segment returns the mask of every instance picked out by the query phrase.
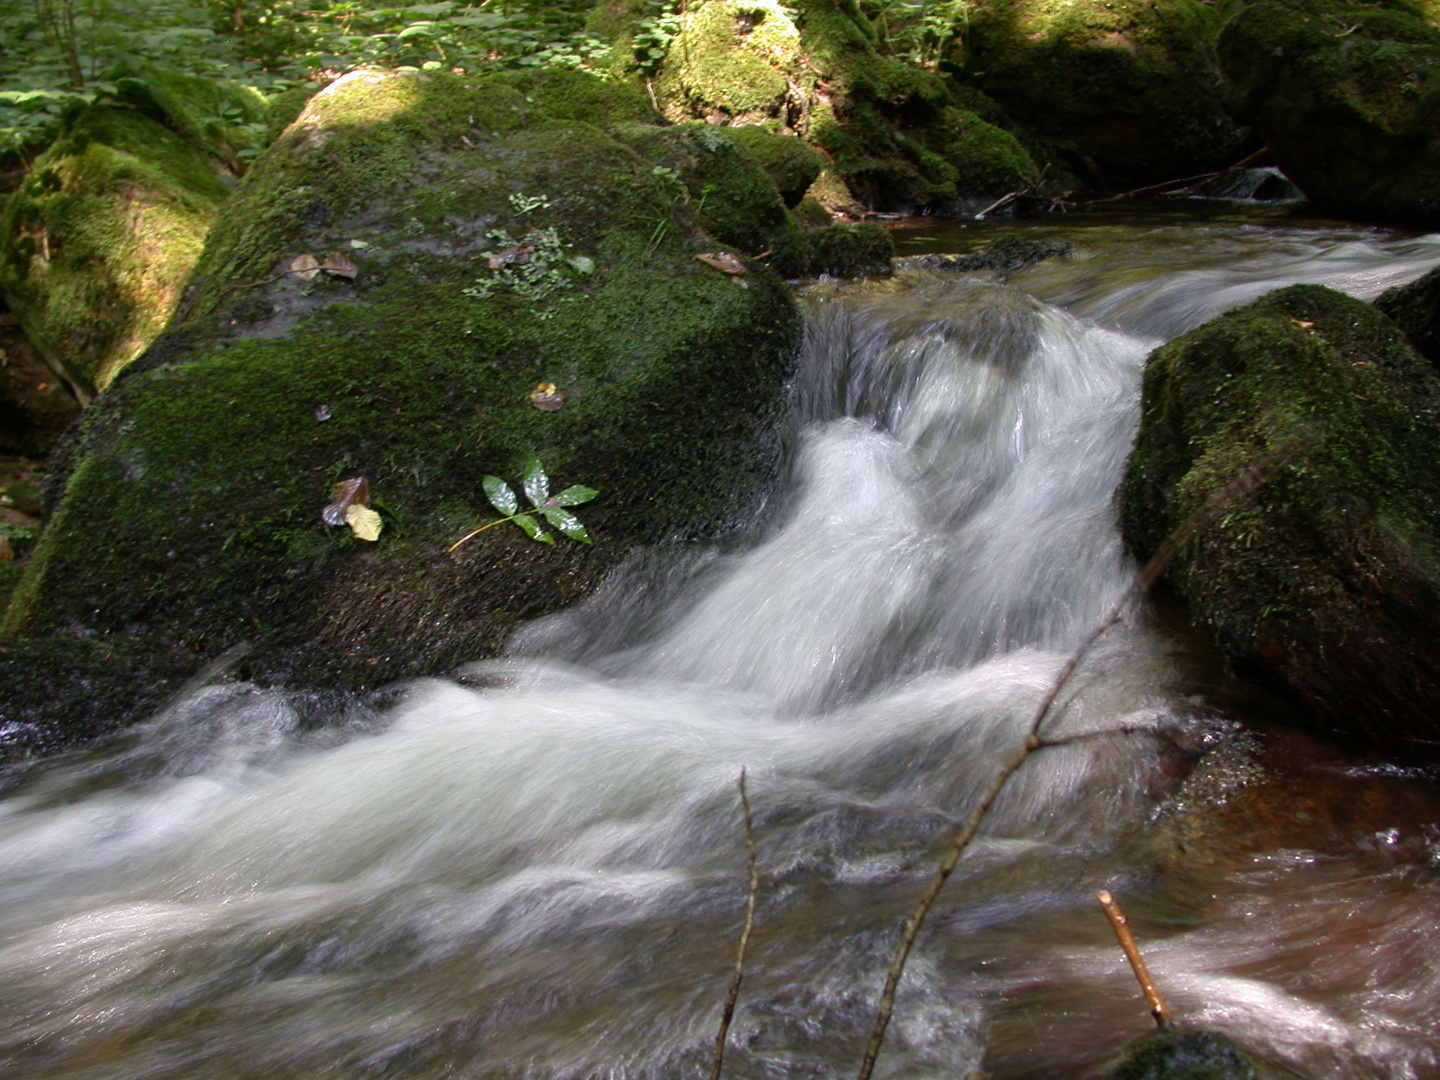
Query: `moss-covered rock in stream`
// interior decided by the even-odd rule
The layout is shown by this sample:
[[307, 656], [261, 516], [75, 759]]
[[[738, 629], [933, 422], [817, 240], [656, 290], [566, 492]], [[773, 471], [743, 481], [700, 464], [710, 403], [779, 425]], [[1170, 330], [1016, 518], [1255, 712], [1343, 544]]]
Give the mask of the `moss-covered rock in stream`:
[[105, 386], [154, 339], [171, 316], [212, 221], [235, 178], [227, 171], [242, 148], [242, 134], [259, 143], [260, 96], [205, 79], [140, 68], [116, 78], [116, 94], [71, 116], [56, 141], [34, 162], [0, 218], [0, 286], [30, 339], [84, 402]]
[[1119, 495], [1124, 533], [1137, 558], [1147, 558], [1181, 521], [1257, 462], [1279, 460], [1279, 474], [1251, 494], [1235, 494], [1220, 516], [1180, 552], [1168, 574], [1176, 590], [1246, 672], [1285, 690], [1326, 731], [1394, 745], [1440, 740], [1434, 703], [1440, 693], [1440, 660], [1433, 647], [1440, 624], [1440, 376], [1371, 305], [1318, 286], [1295, 286], [1270, 294], [1244, 309], [1219, 317], [1154, 352], [1146, 368], [1141, 426]]
[[969, 19], [959, 60], [966, 80], [1000, 103], [1009, 114], [1044, 136], [1073, 145], [1073, 168], [1115, 187], [1136, 186], [1224, 167], [1240, 156], [1241, 136], [1227, 111], [1214, 46], [1223, 15], [1215, 7], [1196, 0], [995, 0], [975, 8]]
[[1216, 1032], [1178, 1032], [1170, 1031], [1150, 1034], [1130, 1045], [1120, 1061], [1108, 1074], [1108, 1080], [1259, 1080], [1275, 1076], [1271, 1071], [1258, 1072], [1255, 1063], [1225, 1036]]
[[1387, 290], [1374, 300], [1375, 306], [1402, 330], [1414, 348], [1434, 365], [1440, 366], [1440, 266], [1413, 281]]
[[1266, 0], [1243, 8], [1220, 36], [1220, 59], [1236, 108], [1265, 139], [1277, 164], [1318, 208], [1336, 214], [1430, 229], [1440, 227], [1440, 32], [1411, 5], [1334, 3], [1329, 0]]
[[892, 272], [895, 247], [890, 233], [874, 223], [863, 222], [854, 224], [842, 223], [811, 229], [805, 235], [807, 273], [814, 275], [828, 275], [834, 277], [885, 276]]
[[[691, 257], [723, 246], [698, 226], [705, 211], [666, 167], [635, 151], [634, 125], [652, 115], [643, 91], [578, 73], [538, 72], [488, 77], [360, 72], [331, 84], [251, 169], [215, 224], [181, 314], [158, 342], [97, 400], [57, 460], [65, 486], [0, 629], [33, 650], [79, 640], [125, 653], [135, 688], [180, 656], [192, 670], [243, 641], [253, 646], [235, 672], [264, 682], [353, 691], [494, 653], [518, 623], [583, 596], [633, 545], [719, 532], [745, 516], [776, 463], [772, 431], [800, 328], [785, 286], [759, 262], [739, 281]], [[594, 543], [542, 546], [508, 525], [476, 536], [451, 557], [448, 546], [494, 514], [480, 488], [486, 473], [514, 479], [529, 456], [537, 454], [557, 485], [588, 484], [602, 493], [579, 511]], [[363, 474], [388, 526], [375, 544], [325, 524], [319, 515], [337, 481]], [[289, 273], [298, 255], [351, 257], [356, 275]], [[730, 184], [764, 174], [735, 155], [707, 199], [734, 199]], [[559, 411], [540, 411], [529, 398], [539, 383], [553, 383], [567, 395]], [[69, 722], [86, 703], [80, 689], [67, 698]], [[623, 142], [590, 120], [625, 126]]]
[[[679, 35], [671, 44], [652, 88], [666, 113], [674, 120], [702, 119], [714, 125], [763, 127], [821, 148], [832, 163], [828, 182], [846, 189], [823, 202], [841, 206], [853, 200], [879, 210], [903, 210], [969, 196], [999, 195], [1015, 187], [1015, 177], [1033, 177], [1037, 171], [1025, 151], [1010, 134], [965, 111], [951, 109], [952, 89], [943, 77], [876, 53], [873, 29], [852, 1], [804, 0], [787, 7], [765, 0], [703, 0], [687, 9]], [[780, 183], [792, 206], [805, 191]]]

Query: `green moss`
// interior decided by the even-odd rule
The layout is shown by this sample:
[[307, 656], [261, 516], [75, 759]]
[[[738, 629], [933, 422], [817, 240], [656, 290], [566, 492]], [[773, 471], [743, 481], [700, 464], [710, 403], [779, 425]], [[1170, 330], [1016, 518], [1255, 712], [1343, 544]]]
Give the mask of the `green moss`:
[[[767, 251], [766, 262], [785, 278], [799, 277], [805, 270], [805, 245], [798, 222], [787, 212], [785, 204], [770, 177], [741, 152], [736, 132], [746, 129], [724, 129], [697, 123], [663, 128], [633, 126], [617, 129], [615, 133], [647, 158], [678, 174], [684, 186], [684, 210], [715, 238], [745, 254], [758, 258]], [[665, 191], [668, 181], [660, 174], [654, 182]]]
[[1283, 683], [1333, 729], [1393, 740], [1437, 728], [1430, 708], [1415, 701], [1439, 675], [1422, 655], [1410, 670], [1397, 642], [1440, 630], [1440, 607], [1434, 606], [1440, 577], [1440, 503], [1440, 378], [1407, 345], [1398, 330], [1367, 304], [1317, 286], [1296, 286], [1213, 321], [1158, 350], [1147, 364], [1141, 427], [1119, 496], [1125, 535], [1137, 557], [1146, 559], [1181, 521], [1255, 462], [1280, 454], [1280, 474], [1252, 496], [1240, 497], [1177, 558], [1169, 575], [1176, 588], [1229, 651]]
[[[558, 121], [579, 84], [533, 79], [395, 76], [333, 83], [247, 175], [214, 228], [186, 316], [94, 404], [64, 455], [69, 481], [2, 630], [33, 640], [78, 633], [95, 642], [123, 642], [141, 671], [148, 656], [212, 657], [243, 639], [256, 646], [238, 673], [264, 681], [355, 690], [493, 653], [518, 623], [578, 599], [633, 545], [719, 532], [741, 520], [774, 467], [775, 446], [764, 434], [776, 420], [800, 325], [792, 299], [774, 273], [752, 263], [744, 287], [690, 257], [717, 244], [699, 225], [711, 208], [745, 206], [754, 180], [787, 222], [775, 187], [728, 142], [694, 165], [695, 193], [634, 146], [645, 145], [667, 160], [700, 153], [698, 130], [650, 127], [650, 143], [623, 126], [629, 146], [591, 124]], [[514, 477], [529, 455], [539, 455], [557, 484], [588, 483], [602, 493], [583, 513], [595, 544], [541, 547], [512, 529], [484, 532], [451, 559], [446, 547], [492, 514], [480, 489], [484, 474]], [[595, 265], [588, 275], [556, 261], [545, 293], [526, 295], [503, 284], [487, 264], [499, 230], [517, 241], [543, 229]], [[364, 474], [390, 523], [377, 544], [322, 523], [319, 513], [337, 480]], [[349, 250], [359, 267], [355, 281], [278, 273], [299, 253]], [[558, 413], [535, 410], [528, 396], [539, 382], [555, 382], [568, 396]]]
[[0, 605], [6, 605], [14, 589], [18, 583], [23, 572], [23, 568], [12, 561], [8, 562], [0, 562]]
[[756, 119], [779, 114], [789, 90], [788, 72], [800, 54], [800, 33], [778, 0], [706, 0], [688, 9], [678, 37], [672, 42], [655, 90], [667, 103], [667, 110], [674, 119], [751, 117]]
[[814, 228], [829, 226], [834, 223], [833, 216], [818, 199], [815, 195], [808, 193], [814, 189], [814, 184], [792, 212], [794, 217], [803, 227]]
[[892, 237], [886, 230], [873, 223], [837, 224], [811, 230], [805, 234], [808, 256], [807, 271], [815, 275], [824, 274], [839, 277], [864, 276], [884, 276], [891, 273], [894, 248]]
[[217, 209], [227, 196], [208, 151], [136, 108], [98, 104], [75, 115], [55, 143], [35, 163], [0, 218], [0, 285], [30, 338], [67, 377], [83, 400], [102, 388], [154, 338], [171, 315]]
[[799, 138], [777, 134], [757, 126], [733, 127], [729, 132], [743, 155], [763, 170], [780, 193], [787, 207], [795, 208], [818, 175], [824, 164], [823, 155]]
[[[1330, 3], [1325, 0], [1271, 0], [1244, 9], [1220, 36], [1221, 59], [1235, 107], [1267, 140], [1277, 162], [1313, 203], [1331, 213], [1394, 222], [1427, 229], [1440, 225], [1440, 154], [1433, 142], [1433, 100], [1440, 91], [1440, 35], [1431, 24], [1395, 8]], [[1327, 133], [1322, 141], [1312, 137], [1318, 129]]]
[[313, 84], [304, 84], [281, 92], [268, 99], [264, 117], [266, 128], [265, 145], [275, 141], [300, 114], [309, 100], [321, 88]]
[[1078, 156], [1090, 158], [1113, 184], [1137, 185], [1223, 167], [1239, 156], [1241, 141], [1225, 105], [1214, 45], [1224, 14], [1197, 0], [1175, 0], [1161, 5], [1140, 0], [999, 0], [976, 10], [968, 26], [963, 63], [967, 79], [1041, 136], [1074, 142]]
[[927, 145], [942, 156], [956, 171], [955, 190], [962, 197], [989, 197], [1031, 187], [1039, 181], [1041, 171], [1013, 135], [965, 110], [950, 108], [943, 111], [941, 122], [929, 130]]

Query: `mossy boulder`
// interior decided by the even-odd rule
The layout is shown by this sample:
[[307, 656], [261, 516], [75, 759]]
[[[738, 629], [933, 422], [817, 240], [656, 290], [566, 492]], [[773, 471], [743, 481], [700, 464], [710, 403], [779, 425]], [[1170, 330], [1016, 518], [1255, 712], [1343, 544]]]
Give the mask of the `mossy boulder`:
[[1435, 744], [1440, 728], [1434, 704], [1440, 694], [1440, 658], [1433, 647], [1440, 625], [1440, 378], [1393, 324], [1370, 305], [1322, 287], [1295, 285], [1212, 321], [1157, 350], [1146, 364], [1141, 425], [1119, 496], [1125, 539], [1138, 558], [1147, 559], [1182, 520], [1258, 462], [1278, 462], [1278, 474], [1249, 495], [1233, 491], [1222, 514], [1180, 552], [1167, 575], [1174, 588], [1247, 674], [1272, 684], [1306, 709], [1319, 730], [1393, 746]]
[[1374, 305], [1403, 331], [1413, 347], [1434, 365], [1440, 366], [1440, 266], [1413, 281], [1387, 290], [1374, 300]]
[[813, 147], [798, 138], [785, 136], [758, 126], [731, 127], [730, 133], [744, 156], [764, 170], [780, 194], [787, 208], [795, 208], [802, 200], [806, 192], [815, 181], [825, 163], [823, 155]]
[[0, 286], [30, 339], [83, 403], [104, 387], [156, 337], [173, 312], [214, 217], [235, 179], [229, 170], [248, 138], [258, 142], [262, 99], [208, 80], [143, 68], [115, 79], [116, 94], [71, 116], [56, 141], [34, 163], [0, 216]]
[[788, 212], [784, 201], [767, 171], [751, 160], [736, 132], [746, 130], [715, 127], [701, 122], [660, 128], [652, 125], [627, 125], [616, 128], [613, 134], [659, 166], [652, 171], [655, 187], [669, 200], [682, 202], [711, 236], [747, 255], [761, 257], [783, 277], [796, 278], [805, 272], [805, 250], [799, 222]]
[[[576, 72], [542, 72], [484, 77], [358, 72], [331, 84], [254, 166], [217, 219], [181, 313], [160, 340], [95, 402], [56, 460], [63, 492], [0, 627], [42, 667], [48, 652], [83, 642], [91, 667], [124, 656], [129, 683], [98, 682], [101, 709], [80, 688], [43, 707], [22, 686], [0, 698], [10, 710], [40, 709], [45, 729], [112, 720], [137, 708], [148, 679], [188, 673], [246, 642], [234, 673], [264, 683], [350, 693], [494, 653], [517, 624], [580, 598], [634, 545], [719, 533], [743, 519], [776, 466], [774, 427], [800, 329], [795, 303], [777, 276], [755, 261], [739, 281], [691, 257], [717, 248], [686, 188], [594, 121], [633, 126], [653, 114], [642, 91]], [[511, 526], [485, 531], [449, 555], [455, 540], [495, 515], [481, 491], [487, 473], [514, 481], [530, 456], [541, 459], [556, 488], [581, 483], [601, 491], [579, 511], [594, 543], [539, 545]], [[388, 525], [376, 543], [320, 519], [335, 483], [363, 475]], [[355, 273], [292, 273], [299, 255], [353, 259]], [[566, 394], [558, 412], [537, 409], [531, 395], [545, 382]]]
[[1397, 5], [1332, 3], [1327, 0], [1264, 0], [1243, 9], [1220, 35], [1220, 58], [1234, 106], [1266, 140], [1275, 161], [1317, 207], [1334, 214], [1428, 229], [1440, 227], [1440, 34], [1433, 22]]
[[1014, 135], [971, 112], [957, 108], [946, 108], [941, 112], [939, 121], [925, 132], [926, 144], [954, 168], [956, 194], [958, 198], [988, 200], [1007, 193], [1032, 188], [1040, 182], [1040, 170], [1030, 155]]
[[849, 187], [846, 194], [880, 210], [904, 209], [955, 197], [955, 168], [913, 132], [940, 117], [941, 110], [952, 101], [945, 79], [875, 52], [873, 29], [852, 0], [801, 0], [787, 7], [769, 0], [701, 0], [687, 8], [679, 34], [671, 44], [653, 86], [663, 109], [674, 120], [701, 119], [716, 125], [761, 126], [821, 148], [832, 162], [835, 180]]
[[1141, 185], [1224, 167], [1240, 156], [1242, 138], [1226, 107], [1214, 44], [1224, 16], [1216, 7], [1196, 0], [993, 0], [972, 12], [957, 61], [965, 79], [1001, 104], [1008, 113], [1046, 138], [1072, 143], [1076, 171], [1118, 188]]
[[814, 275], [828, 275], [833, 277], [884, 276], [891, 274], [895, 250], [893, 240], [889, 232], [874, 223], [863, 222], [854, 224], [836, 224], [810, 230], [805, 234], [807, 273]]
[[654, 88], [667, 104], [667, 111], [675, 119], [703, 118], [715, 123], [754, 122], [779, 116], [790, 93], [790, 72], [797, 64], [801, 50], [799, 30], [778, 0], [704, 0], [688, 8], [680, 32], [670, 49]]

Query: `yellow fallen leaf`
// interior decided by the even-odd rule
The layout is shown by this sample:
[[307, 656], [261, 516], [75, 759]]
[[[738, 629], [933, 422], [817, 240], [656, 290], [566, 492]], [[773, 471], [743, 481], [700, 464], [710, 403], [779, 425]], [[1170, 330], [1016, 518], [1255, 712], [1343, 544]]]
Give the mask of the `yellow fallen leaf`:
[[296, 256], [291, 262], [289, 268], [290, 272], [306, 281], [312, 280], [320, 270], [320, 263], [309, 253]]
[[368, 541], [377, 541], [383, 526], [380, 514], [369, 507], [353, 502], [346, 510], [345, 520], [357, 538]]

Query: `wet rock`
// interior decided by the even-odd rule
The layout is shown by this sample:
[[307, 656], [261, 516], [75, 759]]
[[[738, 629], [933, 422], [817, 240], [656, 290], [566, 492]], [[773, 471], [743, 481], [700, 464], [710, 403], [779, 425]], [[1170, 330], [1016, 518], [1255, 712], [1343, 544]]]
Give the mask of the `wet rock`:
[[837, 224], [808, 231], [805, 236], [807, 248], [806, 272], [813, 275], [828, 275], [833, 277], [886, 276], [892, 272], [893, 240], [886, 230], [873, 223]]
[[1226, 109], [1214, 46], [1223, 16], [1211, 6], [1194, 0], [1071, 0], [1062, 4], [1029, 0], [1003, 0], [978, 7], [971, 15], [964, 36], [964, 50], [952, 59], [963, 67], [963, 78], [1000, 103], [1011, 116], [1049, 138], [1071, 144], [1071, 165], [1080, 176], [1117, 188], [1137, 186], [1221, 168], [1241, 157], [1242, 137]]
[[1374, 302], [1375, 306], [1400, 327], [1414, 348], [1433, 364], [1440, 365], [1440, 267], [1409, 283], [1386, 290]]
[[1432, 229], [1440, 223], [1440, 33], [1403, 5], [1330, 3], [1325, 0], [1269, 0], [1244, 7], [1219, 38], [1219, 53], [1229, 92], [1239, 113], [1264, 137], [1277, 163], [1319, 209], [1341, 215]]
[[1123, 529], [1131, 550], [1143, 560], [1196, 508], [1259, 460], [1277, 460], [1278, 475], [1252, 494], [1235, 496], [1222, 515], [1179, 553], [1168, 574], [1173, 587], [1247, 674], [1270, 683], [1301, 704], [1319, 730], [1421, 752], [1440, 737], [1433, 701], [1440, 692], [1440, 664], [1431, 645], [1440, 633], [1440, 409], [1440, 376], [1371, 305], [1319, 286], [1295, 286], [1216, 319], [1157, 350], [1147, 362], [1141, 426], [1119, 495]]
[[1215, 1032], [1165, 1032], [1151, 1035], [1131, 1045], [1122, 1060], [1109, 1074], [1109, 1080], [1256, 1080], [1258, 1074], [1254, 1063], [1225, 1036]]
[[[728, 185], [757, 181], [783, 216], [785, 207], [763, 173], [732, 150], [702, 208], [677, 172], [605, 132], [655, 117], [643, 91], [574, 72], [536, 72], [487, 77], [356, 72], [321, 91], [248, 173], [215, 222], [180, 317], [92, 406], [55, 456], [54, 514], [3, 619], [11, 672], [91, 671], [84, 684], [46, 678], [45, 703], [26, 693], [0, 698], [6, 721], [81, 734], [152, 705], [150, 679], [171, 685], [243, 641], [252, 646], [232, 676], [346, 694], [493, 654], [517, 624], [580, 598], [633, 546], [723, 531], [744, 517], [774, 470], [778, 448], [772, 432], [800, 328], [793, 299], [763, 262], [741, 259], [744, 274], [723, 273], [692, 258], [725, 248], [703, 225], [709, 207], [745, 203]], [[448, 556], [451, 543], [496, 515], [481, 490], [487, 473], [514, 482], [531, 454], [541, 459], [556, 488], [585, 483], [601, 493], [579, 511], [594, 543], [535, 544], [513, 526], [488, 530]], [[320, 518], [336, 482], [362, 475], [386, 527], [375, 543]], [[542, 383], [564, 392], [563, 407], [542, 412], [531, 401]], [[305, 257], [346, 272], [292, 271]], [[129, 675], [109, 678], [118, 659]]]
[[933, 270], [953, 272], [970, 272], [987, 270], [1013, 272], [1038, 262], [1054, 258], [1068, 258], [1075, 253], [1075, 245], [1065, 241], [1034, 240], [1021, 237], [1001, 237], [986, 244], [976, 251], [964, 255], [934, 254], [907, 258], [904, 263], [907, 269]]

